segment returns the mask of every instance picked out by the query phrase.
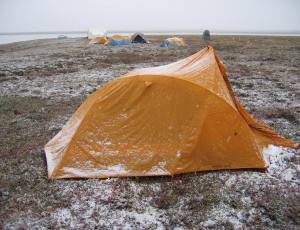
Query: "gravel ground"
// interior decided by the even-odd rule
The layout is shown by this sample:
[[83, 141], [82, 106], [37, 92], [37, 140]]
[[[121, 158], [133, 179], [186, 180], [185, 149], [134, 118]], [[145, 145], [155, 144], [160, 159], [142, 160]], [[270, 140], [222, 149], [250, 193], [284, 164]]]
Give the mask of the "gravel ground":
[[[47, 180], [46, 162], [43, 147], [59, 130], [76, 109], [89, 94], [105, 83], [135, 68], [166, 64], [193, 54], [206, 45], [196, 36], [190, 36], [185, 38], [188, 46], [175, 48], [159, 48], [160, 37], [150, 37], [152, 44], [114, 47], [99, 45], [89, 45], [86, 38], [68, 39], [47, 39], [0, 45], [0, 228], [9, 229], [168, 229], [294, 229], [300, 228], [300, 158], [299, 151], [271, 146], [264, 151], [270, 166], [266, 172], [238, 170], [194, 173], [170, 177], [155, 177], [96, 180]], [[271, 126], [279, 133], [300, 143], [300, 37], [280, 37], [214, 36], [211, 43], [229, 69], [229, 77], [237, 96], [251, 113]]]

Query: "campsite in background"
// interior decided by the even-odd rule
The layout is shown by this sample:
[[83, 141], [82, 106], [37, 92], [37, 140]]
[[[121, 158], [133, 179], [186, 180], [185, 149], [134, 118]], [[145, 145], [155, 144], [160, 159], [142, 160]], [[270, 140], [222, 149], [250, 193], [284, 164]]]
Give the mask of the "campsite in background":
[[300, 94], [300, 2], [292, 0], [280, 1], [264, 0], [240, 1], [236, 0], [212, 1], [182, 0], [149, 2], [130, 0], [125, 3], [119, 0], [105, 1], [38, 0], [16, 1], [2, 0], [0, 4], [0, 162], [0, 229], [298, 229], [300, 225], [299, 209], [300, 193], [300, 112], [299, 108]]

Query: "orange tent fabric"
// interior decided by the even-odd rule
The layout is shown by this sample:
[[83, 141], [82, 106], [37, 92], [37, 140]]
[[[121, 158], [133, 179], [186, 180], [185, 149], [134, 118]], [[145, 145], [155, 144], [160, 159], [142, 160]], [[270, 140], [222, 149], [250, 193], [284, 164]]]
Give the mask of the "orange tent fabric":
[[216, 54], [213, 48], [209, 47], [189, 57], [171, 64], [152, 68], [138, 69], [105, 85], [88, 97], [62, 129], [45, 147], [48, 169], [48, 175], [50, 179], [65, 178], [97, 178], [139, 176], [170, 175], [197, 171], [227, 169], [258, 168], [266, 168], [261, 152], [263, 147], [270, 144], [292, 147], [297, 146], [294, 142], [282, 138], [264, 124], [256, 120], [246, 111], [235, 97], [225, 73], [226, 69]]

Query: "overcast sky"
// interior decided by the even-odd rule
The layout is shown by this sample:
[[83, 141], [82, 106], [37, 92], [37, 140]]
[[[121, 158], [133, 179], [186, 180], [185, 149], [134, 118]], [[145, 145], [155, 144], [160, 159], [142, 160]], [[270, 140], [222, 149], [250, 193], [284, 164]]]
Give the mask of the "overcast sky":
[[0, 32], [65, 31], [81, 31], [86, 30], [91, 27], [109, 30], [194, 30], [211, 29], [209, 30], [260, 31], [300, 31], [300, 0], [189, 0], [89, 0], [0, 0]]

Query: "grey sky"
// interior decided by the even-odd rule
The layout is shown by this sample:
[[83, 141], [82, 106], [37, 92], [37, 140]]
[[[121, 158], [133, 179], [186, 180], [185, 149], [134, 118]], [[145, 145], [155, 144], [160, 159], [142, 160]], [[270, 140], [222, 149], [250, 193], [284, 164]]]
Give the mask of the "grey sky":
[[208, 0], [204, 1], [196, 0], [152, 0], [148, 1], [140, 0], [86, 0], [82, 1], [72, 0], [0, 0], [0, 32], [20, 32], [43, 31], [77, 31], [86, 30], [90, 27], [99, 28], [109, 30], [199, 30], [207, 28], [213, 30], [228, 30], [269, 31], [300, 31], [300, 0]]

